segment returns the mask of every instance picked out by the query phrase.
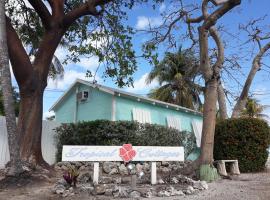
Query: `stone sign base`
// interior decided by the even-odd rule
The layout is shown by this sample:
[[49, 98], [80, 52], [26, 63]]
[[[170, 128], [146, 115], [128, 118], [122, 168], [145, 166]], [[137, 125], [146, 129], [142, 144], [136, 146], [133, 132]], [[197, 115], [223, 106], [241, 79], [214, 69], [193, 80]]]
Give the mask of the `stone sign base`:
[[[102, 195], [111, 196], [117, 198], [140, 198], [142, 197], [147, 198], [155, 196], [162, 197], [179, 196], [195, 194], [203, 190], [209, 189], [206, 181], [196, 181], [175, 172], [186, 166], [188, 163], [180, 162], [156, 162], [157, 174], [157, 185], [151, 185], [151, 167], [149, 162], [139, 163], [133, 163], [132, 167], [120, 162], [104, 162], [99, 165], [100, 178], [98, 184], [93, 184], [93, 172], [94, 164], [90, 162], [60, 162], [55, 165], [55, 169], [57, 170], [60, 177], [64, 172], [70, 168], [74, 168], [78, 169], [79, 173], [77, 187], [75, 188], [68, 185], [64, 179], [60, 178], [53, 188], [53, 192], [64, 197], [71, 196], [82, 193], [86, 193], [90, 195]], [[135, 186], [134, 183], [134, 177], [137, 177]]]

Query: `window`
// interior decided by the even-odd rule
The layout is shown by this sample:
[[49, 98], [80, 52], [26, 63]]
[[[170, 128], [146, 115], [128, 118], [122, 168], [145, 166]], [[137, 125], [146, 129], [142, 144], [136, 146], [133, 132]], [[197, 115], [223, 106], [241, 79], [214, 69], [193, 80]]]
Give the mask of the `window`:
[[137, 108], [133, 108], [132, 115], [133, 113], [133, 119], [134, 121], [138, 121], [140, 123], [151, 123], [151, 115], [149, 111], [142, 109]]
[[177, 129], [177, 130], [181, 131], [181, 119], [179, 117], [173, 116], [168, 116], [167, 119], [167, 126], [173, 128]]

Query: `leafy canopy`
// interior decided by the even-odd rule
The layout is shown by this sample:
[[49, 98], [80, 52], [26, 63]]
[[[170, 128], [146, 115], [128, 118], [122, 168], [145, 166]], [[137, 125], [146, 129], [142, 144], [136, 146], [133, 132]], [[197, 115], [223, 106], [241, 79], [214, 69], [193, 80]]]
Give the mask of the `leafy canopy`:
[[[137, 4], [146, 2], [149, 0], [118, 0], [116, 1], [112, 1], [97, 9], [102, 14], [95, 16], [89, 15], [81, 17], [74, 22], [66, 31], [62, 39], [60, 44], [68, 50], [68, 53], [64, 62], [65, 64], [69, 62], [80, 62], [80, 57], [84, 56], [88, 58], [95, 56], [98, 57], [99, 62], [104, 68], [103, 78], [110, 77], [121, 87], [125, 85], [132, 85], [133, 80], [131, 76], [136, 71], [136, 58], [132, 43], [132, 34], [134, 33], [133, 28], [125, 24], [125, 20], [127, 20], [127, 11], [132, 8]], [[35, 10], [24, 1], [10, 0], [6, 2], [6, 12], [24, 45], [27, 49], [29, 56], [33, 55], [37, 52], [45, 32], [45, 30]], [[64, 12], [65, 14], [86, 2], [83, 0], [71, 0], [67, 1], [64, 1]], [[94, 76], [89, 70], [86, 76]], [[156, 0], [152, 3], [157, 3], [162, 2], [162, 0]], [[49, 7], [48, 1], [44, 1], [47, 7]]]

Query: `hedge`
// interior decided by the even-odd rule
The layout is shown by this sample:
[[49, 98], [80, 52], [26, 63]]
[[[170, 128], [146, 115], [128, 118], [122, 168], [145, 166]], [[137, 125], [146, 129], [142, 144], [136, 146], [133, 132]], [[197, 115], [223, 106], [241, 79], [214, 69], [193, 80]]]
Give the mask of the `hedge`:
[[196, 147], [196, 140], [194, 134], [186, 131], [182, 132], [172, 128], [168, 128], [163, 126], [150, 124], [141, 124], [136, 122], [130, 121], [114, 121], [116, 122], [105, 120], [97, 120], [95, 121], [83, 122], [67, 124], [64, 124], [57, 128], [56, 127], [57, 161], [61, 161], [62, 149], [62, 145], [121, 145], [126, 143], [130, 143], [135, 146], [184, 146], [185, 150], [185, 156], [188, 156]]
[[214, 157], [216, 160], [227, 159], [238, 159], [239, 163], [239, 167], [241, 172], [257, 172], [263, 170], [268, 157], [268, 149], [270, 142], [270, 132], [268, 124], [263, 120], [255, 118], [241, 118], [237, 119], [230, 119], [218, 122], [216, 126], [215, 140], [214, 151]]

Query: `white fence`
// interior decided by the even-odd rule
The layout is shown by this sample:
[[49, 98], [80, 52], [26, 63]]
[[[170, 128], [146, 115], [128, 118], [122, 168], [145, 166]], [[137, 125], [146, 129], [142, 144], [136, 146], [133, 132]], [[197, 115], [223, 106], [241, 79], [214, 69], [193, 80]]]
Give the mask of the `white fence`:
[[[53, 129], [60, 125], [60, 124], [53, 121], [43, 121], [42, 134], [42, 154], [45, 160], [46, 161], [50, 164], [51, 164], [55, 163], [56, 145], [55, 147], [54, 137], [55, 133]], [[1, 116], [0, 117], [0, 168], [4, 168], [5, 164], [9, 161], [10, 158], [8, 145], [7, 134], [6, 124], [5, 117]]]

